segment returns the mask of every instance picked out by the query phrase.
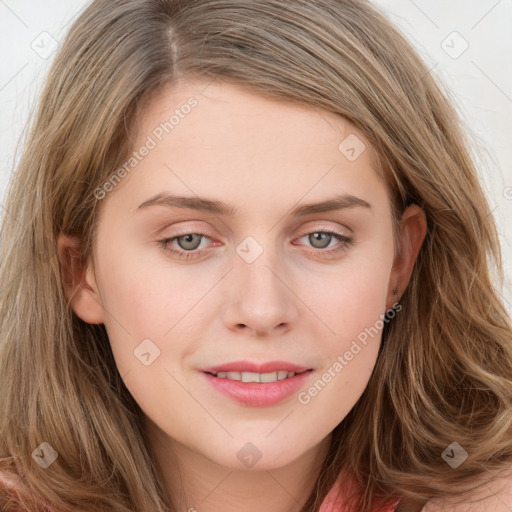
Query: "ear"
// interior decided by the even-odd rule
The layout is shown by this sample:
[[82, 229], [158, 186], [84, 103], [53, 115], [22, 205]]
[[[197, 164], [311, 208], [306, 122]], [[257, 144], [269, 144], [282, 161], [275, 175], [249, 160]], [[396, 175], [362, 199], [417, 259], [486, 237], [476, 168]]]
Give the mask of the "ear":
[[387, 299], [388, 309], [401, 297], [409, 282], [416, 259], [427, 232], [427, 223], [425, 213], [421, 207], [417, 205], [411, 205], [403, 213], [399, 229], [398, 249], [394, 260], [389, 283]]
[[91, 324], [99, 324], [104, 323], [104, 310], [101, 299], [99, 295], [93, 269], [88, 263], [84, 265], [80, 250], [81, 242], [77, 237], [70, 236], [60, 233], [58, 238], [57, 249], [62, 271], [63, 281], [63, 285], [66, 295], [70, 301], [70, 305], [75, 313], [84, 321]]

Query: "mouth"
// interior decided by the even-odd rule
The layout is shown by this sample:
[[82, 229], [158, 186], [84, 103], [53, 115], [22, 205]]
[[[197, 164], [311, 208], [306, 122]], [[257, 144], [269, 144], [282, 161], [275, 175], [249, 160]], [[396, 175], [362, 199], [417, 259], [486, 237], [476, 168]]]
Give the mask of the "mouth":
[[250, 363], [232, 363], [221, 367], [205, 369], [201, 371], [212, 388], [218, 392], [245, 406], [254, 407], [266, 407], [276, 405], [289, 399], [300, 391], [307, 384], [314, 369], [287, 364], [269, 363], [260, 366]]

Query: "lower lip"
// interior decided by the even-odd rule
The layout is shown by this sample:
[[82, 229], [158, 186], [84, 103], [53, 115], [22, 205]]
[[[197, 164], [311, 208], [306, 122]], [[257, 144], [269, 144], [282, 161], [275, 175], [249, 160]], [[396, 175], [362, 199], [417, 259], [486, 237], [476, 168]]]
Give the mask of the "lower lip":
[[269, 383], [247, 383], [224, 378], [219, 378], [204, 372], [203, 373], [214, 388], [238, 402], [248, 406], [260, 407], [274, 405], [284, 400], [295, 393], [297, 393], [313, 371], [309, 370], [289, 378]]

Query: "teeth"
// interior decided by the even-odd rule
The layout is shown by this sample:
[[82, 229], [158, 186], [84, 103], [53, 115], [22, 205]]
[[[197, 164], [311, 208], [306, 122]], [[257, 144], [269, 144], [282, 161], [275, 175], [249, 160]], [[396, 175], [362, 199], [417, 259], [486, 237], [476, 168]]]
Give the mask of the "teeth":
[[260, 374], [251, 372], [242, 372], [241, 375], [241, 381], [244, 382], [260, 382]]
[[240, 381], [248, 383], [269, 383], [284, 379], [293, 377], [295, 374], [295, 372], [290, 372], [283, 370], [269, 373], [241, 372], [220, 372], [216, 374], [216, 378], [226, 378], [232, 380]]
[[270, 382], [274, 382], [279, 379], [278, 378], [278, 373], [277, 371], [275, 372], [267, 373], [263, 373], [259, 375], [259, 381], [263, 383]]

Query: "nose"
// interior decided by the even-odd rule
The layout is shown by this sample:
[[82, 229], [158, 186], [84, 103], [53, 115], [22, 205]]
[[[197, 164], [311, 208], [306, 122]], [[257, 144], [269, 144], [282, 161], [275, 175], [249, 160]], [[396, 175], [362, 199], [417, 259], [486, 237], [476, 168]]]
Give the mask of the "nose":
[[293, 289], [293, 283], [290, 283], [289, 273], [283, 271], [282, 267], [267, 257], [268, 251], [264, 251], [262, 255], [255, 261], [248, 263], [241, 258], [235, 261], [235, 266], [229, 275], [226, 285], [226, 306], [224, 310], [224, 323], [231, 330], [250, 332], [259, 337], [269, 336], [273, 333], [282, 334], [292, 328], [299, 317], [299, 313], [297, 305], [299, 301]]

